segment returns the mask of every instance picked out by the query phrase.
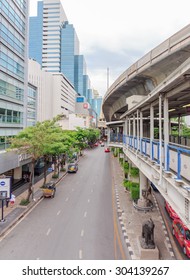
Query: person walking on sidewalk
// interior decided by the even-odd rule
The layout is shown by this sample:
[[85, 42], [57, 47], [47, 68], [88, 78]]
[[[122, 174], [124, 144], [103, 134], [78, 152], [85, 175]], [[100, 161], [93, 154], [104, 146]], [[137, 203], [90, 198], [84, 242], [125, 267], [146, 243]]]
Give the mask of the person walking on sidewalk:
[[10, 202], [12, 208], [15, 202], [15, 196], [12, 192], [11, 195]]

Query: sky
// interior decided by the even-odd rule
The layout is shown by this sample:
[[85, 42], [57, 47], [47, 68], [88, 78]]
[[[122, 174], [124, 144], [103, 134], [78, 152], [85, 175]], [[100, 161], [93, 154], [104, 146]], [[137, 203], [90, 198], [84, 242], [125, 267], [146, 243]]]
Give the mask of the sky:
[[[157, 1], [149, 0], [61, 0], [63, 7], [68, 19], [69, 23], [73, 24], [80, 42], [80, 54], [84, 55], [87, 66], [87, 72], [91, 81], [91, 87], [97, 90], [102, 97], [106, 93], [108, 85], [110, 86], [120, 75], [134, 63], [143, 56], [164, 41], [190, 23], [190, 0], [184, 0], [177, 1], [171, 0], [161, 0]], [[36, 16], [37, 0], [30, 0], [30, 16]]]

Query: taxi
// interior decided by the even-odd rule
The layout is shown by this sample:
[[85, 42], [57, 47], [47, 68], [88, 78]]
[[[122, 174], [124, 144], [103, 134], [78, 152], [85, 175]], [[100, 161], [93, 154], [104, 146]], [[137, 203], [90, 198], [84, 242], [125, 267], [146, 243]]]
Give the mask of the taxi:
[[165, 204], [165, 208], [169, 215], [172, 220], [177, 219], [179, 219], [179, 217], [175, 211], [173, 209], [170, 204], [166, 201]]
[[179, 219], [174, 219], [173, 221], [172, 228], [172, 232], [173, 234], [176, 238], [179, 244], [182, 248], [183, 249], [183, 253], [189, 258], [190, 258], [190, 231], [186, 225]]

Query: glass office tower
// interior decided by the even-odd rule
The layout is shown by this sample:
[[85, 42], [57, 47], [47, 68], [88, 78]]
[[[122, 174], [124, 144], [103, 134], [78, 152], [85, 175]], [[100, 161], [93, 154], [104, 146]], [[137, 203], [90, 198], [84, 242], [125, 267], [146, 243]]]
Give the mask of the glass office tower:
[[76, 68], [75, 61], [75, 56], [80, 54], [79, 53], [79, 41], [73, 25], [67, 22], [64, 23], [61, 29], [61, 72], [68, 78], [71, 83], [75, 86], [75, 66]]
[[27, 68], [28, 58], [27, 47], [28, 43], [27, 39], [28, 35], [28, 1], [24, 0], [4, 0], [0, 2], [0, 149], [6, 148], [6, 138], [15, 135], [26, 126], [27, 81]]

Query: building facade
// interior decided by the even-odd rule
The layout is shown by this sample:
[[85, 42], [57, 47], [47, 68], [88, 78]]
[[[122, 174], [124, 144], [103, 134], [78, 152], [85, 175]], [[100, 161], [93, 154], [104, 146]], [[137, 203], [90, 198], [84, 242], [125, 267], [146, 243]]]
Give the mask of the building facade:
[[38, 61], [44, 70], [51, 72], [61, 72], [61, 27], [64, 22], [68, 20], [62, 6], [60, 0], [45, 0], [38, 2], [37, 10], [37, 16], [33, 17], [30, 17], [29, 22], [29, 57]]
[[0, 140], [0, 149], [6, 148], [6, 141], [7, 137], [14, 136], [26, 126], [26, 109], [28, 88], [27, 81], [27, 67], [28, 31], [28, 1], [22, 0], [5, 0], [0, 2]]
[[53, 73], [62, 73], [74, 87], [75, 91], [80, 95], [88, 98], [88, 92], [90, 84], [87, 74], [87, 69], [84, 56], [80, 54], [80, 48], [79, 41], [74, 26], [69, 23], [60, 0], [45, 0], [38, 2], [37, 16], [30, 17], [29, 32], [30, 36], [29, 43], [29, 57], [37, 61], [41, 65], [43, 70]]
[[77, 94], [74, 89], [72, 85], [66, 78], [62, 73], [53, 73], [47, 72], [42, 69], [40, 64], [36, 60], [29, 59], [28, 66], [29, 64], [28, 71], [28, 79], [31, 84], [37, 88], [37, 121], [41, 122], [45, 120], [50, 120], [58, 115], [68, 116], [69, 113], [75, 113], [75, 99]]

